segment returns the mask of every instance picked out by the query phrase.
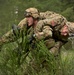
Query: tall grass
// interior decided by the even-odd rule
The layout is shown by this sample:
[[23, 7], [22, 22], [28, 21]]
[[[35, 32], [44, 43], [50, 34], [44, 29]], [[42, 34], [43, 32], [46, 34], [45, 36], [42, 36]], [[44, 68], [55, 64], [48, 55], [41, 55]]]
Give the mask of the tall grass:
[[23, 40], [21, 44], [20, 43], [19, 41], [15, 43], [11, 43], [3, 46], [2, 51], [0, 53], [0, 75], [26, 75], [26, 72], [29, 75], [74, 75], [74, 62], [73, 58], [74, 60], [73, 50], [71, 51], [68, 50], [68, 51], [63, 50], [59, 56], [55, 57], [51, 54], [47, 48], [44, 43], [44, 41], [40, 41], [36, 42], [35, 48], [29, 50], [29, 47], [32, 47], [27, 43], [27, 41], [28, 43], [27, 38], [26, 36]]

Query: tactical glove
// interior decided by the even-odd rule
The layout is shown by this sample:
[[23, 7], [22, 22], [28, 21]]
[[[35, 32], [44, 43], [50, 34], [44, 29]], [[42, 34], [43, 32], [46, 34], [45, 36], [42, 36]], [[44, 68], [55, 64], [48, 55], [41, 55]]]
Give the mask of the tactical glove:
[[20, 29], [17, 25], [14, 24], [12, 27], [14, 35], [16, 36], [19, 35]]

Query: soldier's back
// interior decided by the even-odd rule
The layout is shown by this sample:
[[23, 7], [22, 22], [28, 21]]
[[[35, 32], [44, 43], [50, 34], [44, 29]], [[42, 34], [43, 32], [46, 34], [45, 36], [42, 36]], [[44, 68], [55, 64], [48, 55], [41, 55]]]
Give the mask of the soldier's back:
[[68, 27], [70, 33], [74, 33], [74, 22], [67, 22], [66, 24]]
[[59, 14], [52, 11], [48, 11], [44, 12], [40, 12], [40, 18], [43, 19], [48, 19], [59, 15]]

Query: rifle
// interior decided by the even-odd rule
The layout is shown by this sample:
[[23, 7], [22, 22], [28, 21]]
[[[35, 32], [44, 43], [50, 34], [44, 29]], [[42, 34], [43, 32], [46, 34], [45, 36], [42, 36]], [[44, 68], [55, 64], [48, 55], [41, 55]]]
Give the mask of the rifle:
[[18, 37], [20, 33], [20, 29], [17, 25], [13, 24], [15, 25], [12, 25], [12, 29], [15, 36], [18, 38]]

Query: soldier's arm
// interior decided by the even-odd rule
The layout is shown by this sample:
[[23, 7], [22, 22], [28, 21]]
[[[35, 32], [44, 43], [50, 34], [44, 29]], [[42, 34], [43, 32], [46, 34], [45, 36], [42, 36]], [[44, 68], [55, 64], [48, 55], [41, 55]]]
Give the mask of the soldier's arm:
[[46, 26], [43, 20], [42, 20], [40, 21], [39, 21], [37, 25], [35, 30], [36, 32], [35, 31], [36, 38], [40, 40], [43, 39], [52, 37], [52, 28], [48, 25], [46, 23]]
[[74, 22], [68, 22], [65, 24], [67, 24], [69, 31], [69, 33], [73, 33], [74, 35]]
[[22, 30], [27, 23], [27, 21], [25, 17], [23, 20], [22, 19], [18, 25], [18, 28], [19, 26]]
[[47, 24], [53, 27], [53, 26], [58, 25], [64, 25], [67, 21], [65, 17], [64, 19], [64, 17], [60, 15], [55, 15], [57, 16], [53, 15], [50, 15], [52, 16], [48, 19], [43, 20], [45, 24]]
[[[63, 26], [66, 21], [66, 19], [62, 16], [56, 15], [58, 16], [52, 15], [50, 18], [42, 20], [37, 23], [36, 32], [36, 37], [41, 39], [42, 38], [49, 37], [47, 36], [52, 37], [52, 28], [50, 27], [53, 27], [57, 25], [62, 25]], [[40, 31], [41, 30], [43, 31]]]
[[[13, 38], [15, 37], [12, 29], [9, 31], [0, 38], [0, 43], [2, 44], [12, 42], [14, 42], [16, 39]], [[21, 21], [18, 25], [19, 29], [20, 27], [20, 33], [24, 27], [24, 26], [26, 23], [26, 18], [22, 20]]]

